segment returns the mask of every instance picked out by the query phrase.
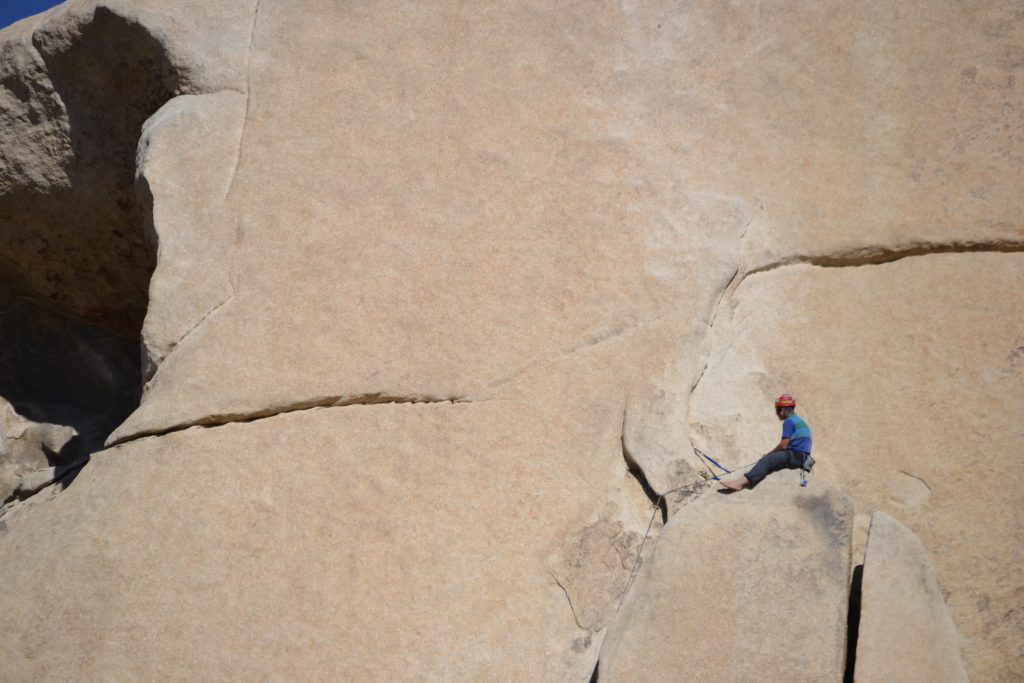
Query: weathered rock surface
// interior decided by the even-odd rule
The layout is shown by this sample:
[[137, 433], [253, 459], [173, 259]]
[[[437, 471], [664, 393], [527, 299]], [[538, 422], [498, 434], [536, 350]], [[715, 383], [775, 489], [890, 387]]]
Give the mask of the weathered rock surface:
[[[751, 211], [743, 202], [700, 187], [683, 188], [684, 151], [664, 144], [664, 127], [685, 128], [684, 111], [660, 109], [661, 86], [651, 86], [658, 62], [619, 72], [621, 33], [639, 41], [657, 28], [625, 21], [619, 10], [596, 15], [578, 8], [421, 6], [414, 10], [382, 3], [371, 12], [343, 5], [320, 17], [323, 7], [266, 2], [256, 16], [246, 115], [238, 165], [224, 202], [237, 229], [231, 251], [212, 271], [217, 300], [223, 299], [223, 270], [229, 270], [234, 295], [206, 317], [159, 363], [140, 410], [113, 436], [116, 441], [196, 423], [217, 422], [311, 405], [366, 401], [372, 397], [437, 398], [523, 398], [522, 373], [597, 345], [619, 343], [629, 348], [630, 363], [606, 370], [630, 382], [626, 439], [656, 488], [669, 488], [687, 457], [684, 399], [699, 356], [698, 339], [718, 291], [736, 269], [739, 238]], [[565, 44], [565, 34], [583, 29], [580, 44]], [[658, 113], [658, 121], [635, 116], [636, 107]], [[302, 42], [279, 39], [301, 26]], [[210, 268], [196, 272], [196, 283], [209, 282]], [[282, 331], [301, 328], [302, 344]]]
[[[710, 364], [690, 404], [692, 425], [699, 439], [734, 464], [746, 463], [778, 441], [780, 425], [772, 413], [771, 400], [784, 390], [793, 392], [815, 435], [816, 477], [847, 491], [862, 511], [882, 510], [899, 517], [923, 541], [943, 582], [972, 680], [1015, 681], [1024, 669], [1020, 641], [1024, 628], [1024, 613], [1015, 608], [1024, 601], [1024, 541], [1021, 537], [1024, 481], [1019, 463], [1024, 454], [1019, 426], [1024, 397], [1020, 300], [1005, 293], [1024, 291], [1024, 256], [1016, 254], [940, 254], [907, 258], [890, 264], [844, 268], [795, 265], [747, 277], [723, 302], [714, 329]], [[991, 490], [994, 475], [1001, 479], [998, 495]]]
[[961, 658], [957, 633], [936, 576], [922, 543], [905, 527], [883, 511], [873, 514], [864, 566], [855, 678], [860, 683], [887, 683], [893, 681], [912, 683], [966, 683], [968, 679]]
[[[506, 381], [517, 369], [624, 332], [646, 331], [655, 343], [637, 343], [637, 360], [655, 354], [649, 370], [634, 371], [633, 416], [647, 428], [626, 427], [632, 451], [663, 489], [672, 473], [661, 461], [681, 457], [676, 424], [695, 368], [693, 351], [709, 316], [705, 300], [735, 268], [740, 234], [748, 269], [794, 255], [1016, 240], [1021, 175], [1001, 121], [988, 110], [1012, 111], [1021, 94], [1001, 81], [1016, 33], [992, 16], [975, 16], [957, 4], [901, 3], [899, 12], [853, 10], [843, 3], [751, 13], [702, 2], [683, 11], [673, 2], [596, 11], [506, 4], [499, 8], [418, 8], [413, 14], [384, 2], [372, 12], [265, 2], [256, 17], [240, 163], [228, 200], [240, 229], [230, 262], [236, 296], [201, 323], [155, 378], [140, 410], [115, 438], [312, 403], [363, 396], [485, 396], [515, 393]], [[910, 51], [877, 32], [883, 16], [894, 35], [916, 28], [925, 15], [935, 28]], [[929, 102], [962, 90], [987, 106], [944, 116]], [[885, 171], [876, 188], [842, 181], [876, 165]], [[301, 324], [306, 344], [282, 350], [280, 330]], [[265, 368], [244, 383], [235, 382], [244, 365]], [[940, 154], [951, 135], [962, 139], [957, 154]], [[276, 39], [303, 25], [301, 42]], [[312, 301], [318, 302], [316, 316], [302, 315]], [[836, 71], [852, 78], [844, 90]]]
[[139, 142], [136, 177], [136, 193], [148, 219], [147, 230], [158, 257], [149, 292], [151, 301], [143, 327], [144, 377], [150, 379], [158, 364], [198, 325], [234, 294], [228, 265], [237, 228], [223, 201], [229, 190], [238, 156], [246, 103], [244, 94], [228, 90], [206, 95], [184, 95], [174, 98], [147, 120]]
[[[82, 592], [61, 592], [60, 615], [74, 614], [73, 627], [19, 603], [21, 651], [4, 653], [16, 669], [60, 680], [86, 671], [129, 680], [159, 661], [161, 678], [183, 677], [207, 665], [215, 679], [229, 664], [206, 640], [238, 654], [243, 643], [270, 643], [266, 654], [237, 656], [247, 677], [329, 674], [439, 680], [478, 677], [585, 681], [649, 504], [623, 467], [623, 451], [658, 492], [693, 479], [687, 412], [692, 385], [736, 388], [718, 369], [720, 331], [706, 335], [728, 282], [773, 323], [747, 334], [769, 346], [794, 335], [768, 332], [806, 314], [786, 307], [785, 291], [758, 299], [749, 283], [774, 282], [779, 273], [745, 274], [798, 258], [833, 265], [887, 259], [919, 251], [1021, 249], [1022, 138], [1015, 133], [1022, 100], [1020, 9], [1003, 2], [784, 3], [753, 7], [710, 2], [580, 3], [326, 3], [316, 0], [75, 1], [0, 35], [0, 296], [32, 300], [131, 336], [142, 326], [147, 385], [142, 405], [110, 440], [125, 443], [89, 480], [14, 519], [0, 554], [17, 569], [19, 591], [54, 607], [53, 582], [31, 566], [59, 567], [64, 581], [85, 574]], [[418, 524], [361, 546], [371, 522], [324, 531], [335, 545], [317, 546], [288, 521], [275, 544], [261, 546], [245, 525], [261, 520], [256, 506], [219, 508], [250, 428], [274, 444], [275, 466], [246, 481], [254, 490], [286, 479], [300, 520], [368, 497], [324, 492], [304, 467], [334, 462], [307, 449], [331, 439], [331, 427], [265, 436], [265, 424], [167, 435], [194, 424], [220, 424], [331, 404], [448, 402], [493, 407], [486, 420], [421, 429], [403, 422], [345, 427], [354, 444], [406, 439], [418, 465], [448, 471], [453, 443], [502, 444], [500, 467], [450, 472], [468, 498], [491, 490], [493, 474], [511, 477], [510, 491], [541, 490], [528, 523], [506, 526], [499, 506], [487, 523], [502, 533], [484, 542], [470, 515], [430, 516], [449, 505], [450, 489], [426, 487], [406, 516]], [[1011, 679], [1022, 671], [1019, 629], [999, 625], [997, 611], [1022, 585], [1013, 570], [967, 596], [955, 573], [980, 562], [1009, 563], [993, 532], [962, 540], [983, 515], [956, 516], [928, 474], [906, 467], [892, 497], [922, 511], [911, 520], [951, 581], [953, 613], [965, 637], [985, 642], [970, 655], [976, 679]], [[1015, 318], [1006, 277], [987, 274], [973, 285], [979, 329], [998, 310], [994, 346], [964, 364], [986, 387], [1006, 367], [1004, 322]], [[345, 543], [396, 558], [428, 556], [389, 574], [400, 598], [389, 599], [362, 574], [325, 599], [339, 617], [314, 615]], [[916, 313], [935, 305], [923, 286], [906, 310], [885, 279], [859, 285], [897, 301], [889, 323], [865, 312], [855, 329], [878, 328], [876, 367]], [[475, 592], [403, 610], [418, 592], [449, 585], [425, 539], [461, 524], [436, 547], [464, 547], [458, 570]], [[135, 552], [130, 576], [149, 588], [108, 609], [117, 574], [87, 568]], [[905, 435], [936, 418], [898, 405], [887, 412]], [[700, 399], [694, 402], [698, 434], [719, 444], [721, 425]], [[27, 657], [60, 639], [81, 657], [44, 662]], [[840, 343], [813, 347], [805, 368], [854, 353]], [[994, 429], [1017, 395], [997, 392], [984, 408]], [[211, 467], [193, 499], [176, 466]], [[294, 547], [311, 570], [299, 572], [302, 601], [289, 601]], [[170, 608], [198, 584], [188, 629]], [[359, 462], [371, 479], [390, 472], [371, 447]], [[337, 634], [350, 621], [330, 662], [315, 626]], [[166, 638], [150, 661], [133, 629]], [[221, 434], [205, 460], [182, 455], [211, 434]], [[511, 548], [523, 552], [503, 569], [477, 569]], [[462, 669], [445, 668], [437, 644], [450, 642]], [[819, 307], [817, 330], [833, 325], [842, 307]], [[438, 407], [345, 408], [366, 416]], [[880, 488], [845, 481], [866, 507]], [[172, 655], [182, 632], [195, 647], [195, 660]], [[1005, 453], [1020, 447], [1003, 430], [995, 445]], [[21, 524], [47, 539], [32, 552]], [[745, 355], [734, 369], [755, 374], [762, 366]], [[968, 480], [968, 465], [949, 465], [957, 482]], [[182, 568], [185, 557], [204, 558], [195, 574]], [[713, 343], [717, 350], [702, 381], [703, 359]], [[485, 614], [482, 627], [468, 618], [470, 606]], [[1004, 508], [997, 526], [1014, 537]], [[969, 301], [943, 293], [959, 312]], [[872, 477], [859, 464], [847, 480]], [[929, 531], [921, 520], [939, 508]]]
[[47, 306], [127, 336], [137, 335], [147, 306], [147, 291], [155, 254], [147, 247], [140, 227], [145, 219], [133, 186], [135, 152], [143, 122], [170, 98], [178, 94], [243, 89], [253, 1], [164, 3], [157, 0], [70, 0], [44, 15], [27, 19], [5, 30], [0, 41], [0, 226], [5, 238], [0, 244], [0, 293], [38, 300]]
[[[600, 640], [577, 625], [569, 601], [552, 575], [567, 566], [603, 565], [604, 549], [592, 533], [601, 505], [627, 507], [634, 484], [622, 465], [615, 406], [567, 413], [571, 430], [553, 413], [542, 414], [528, 406], [493, 403], [355, 406], [304, 411], [252, 422], [145, 439], [98, 454], [69, 490], [12, 521], [0, 537], [5, 586], [0, 598], [0, 657], [8, 680], [356, 680], [360, 681], [587, 680]], [[584, 543], [570, 542], [582, 530]]]
[[601, 682], [665, 681], [839, 681], [843, 680], [853, 507], [849, 500], [826, 486], [800, 488], [794, 472], [772, 475], [754, 490], [728, 496], [712, 490], [680, 510], [663, 529], [653, 558], [642, 571], [604, 641], [600, 663]]

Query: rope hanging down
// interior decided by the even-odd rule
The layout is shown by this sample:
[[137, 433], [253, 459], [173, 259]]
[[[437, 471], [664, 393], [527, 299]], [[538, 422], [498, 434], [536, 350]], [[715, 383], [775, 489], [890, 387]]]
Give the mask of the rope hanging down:
[[708, 469], [713, 479], [719, 480], [719, 478], [711, 469], [707, 464], [709, 461], [726, 474], [730, 474], [732, 471], [723, 466], [710, 456], [694, 446], [693, 451], [702, 461]]
[[[616, 616], [639, 570], [641, 556], [646, 543], [650, 535], [654, 520], [660, 510], [666, 495], [707, 484], [711, 479], [720, 480], [704, 461], [704, 457], [727, 474], [732, 472], [698, 449], [694, 447], [695, 452], [711, 473], [710, 478], [701, 471], [702, 479], [671, 489], [662, 494], [654, 501], [654, 507], [645, 534], [638, 550], [628, 579], [620, 594], [615, 612]], [[755, 461], [742, 466], [736, 469], [744, 469], [756, 463]]]

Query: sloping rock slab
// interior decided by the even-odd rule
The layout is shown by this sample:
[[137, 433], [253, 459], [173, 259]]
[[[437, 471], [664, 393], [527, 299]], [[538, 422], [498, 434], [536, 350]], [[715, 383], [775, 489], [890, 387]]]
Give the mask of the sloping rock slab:
[[754, 490], [726, 496], [712, 490], [674, 516], [663, 530], [653, 560], [641, 574], [606, 638], [600, 661], [601, 683], [645, 681], [839, 681], [843, 678], [850, 555], [853, 513], [851, 503], [839, 493], [825, 487], [799, 488], [795, 474], [787, 472], [771, 476]]
[[912, 532], [886, 513], [879, 511], [873, 514], [865, 559], [860, 626], [855, 677], [858, 683], [887, 683], [895, 680], [904, 683], [966, 683], [968, 679], [960, 654], [957, 633], [937, 578], [921, 542]]
[[[566, 575], [559, 549], [580, 546], [574, 536], [594, 526], [590, 512], [614, 504], [614, 480], [631, 487], [618, 447], [618, 429], [588, 444], [559, 421], [546, 421], [530, 408], [493, 401], [485, 404], [379, 405], [307, 410], [255, 421], [140, 440], [96, 454], [71, 489], [10, 521], [0, 537], [4, 587], [0, 594], [0, 680], [7, 681], [529, 681], [583, 680], [593, 668], [599, 643], [574, 620], [573, 601], [602, 614], [606, 607], [591, 593], [580, 597], [560, 587], [554, 574]], [[567, 412], [566, 424], [596, 435], [610, 416], [596, 410]], [[589, 537], [573, 578], [587, 586], [588, 556], [606, 557], [599, 541]], [[611, 590], [621, 581], [599, 566]], [[631, 538], [635, 522], [619, 535]]]

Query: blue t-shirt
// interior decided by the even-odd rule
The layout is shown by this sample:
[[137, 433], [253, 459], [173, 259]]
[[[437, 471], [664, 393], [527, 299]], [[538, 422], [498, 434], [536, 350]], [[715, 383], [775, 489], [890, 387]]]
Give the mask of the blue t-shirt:
[[782, 437], [790, 440], [788, 449], [808, 454], [811, 452], [812, 443], [811, 432], [806, 422], [795, 414], [787, 417], [783, 424]]

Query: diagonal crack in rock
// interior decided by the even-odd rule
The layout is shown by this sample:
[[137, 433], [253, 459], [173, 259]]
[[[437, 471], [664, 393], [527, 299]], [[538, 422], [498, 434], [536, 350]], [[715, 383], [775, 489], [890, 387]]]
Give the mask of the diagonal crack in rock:
[[572, 597], [567, 589], [554, 573], [549, 572], [549, 574], [554, 581], [564, 594], [576, 625], [581, 629], [588, 630], [580, 621], [573, 604]]
[[460, 396], [442, 397], [427, 395], [394, 395], [379, 393], [330, 396], [306, 400], [244, 413], [227, 413], [211, 415], [201, 418], [179, 423], [163, 428], [135, 432], [107, 442], [106, 447], [122, 445], [142, 438], [165, 435], [194, 427], [213, 428], [235, 423], [250, 423], [284, 414], [322, 408], [332, 408], [354, 406], [413, 404], [458, 404], [476, 402]]

